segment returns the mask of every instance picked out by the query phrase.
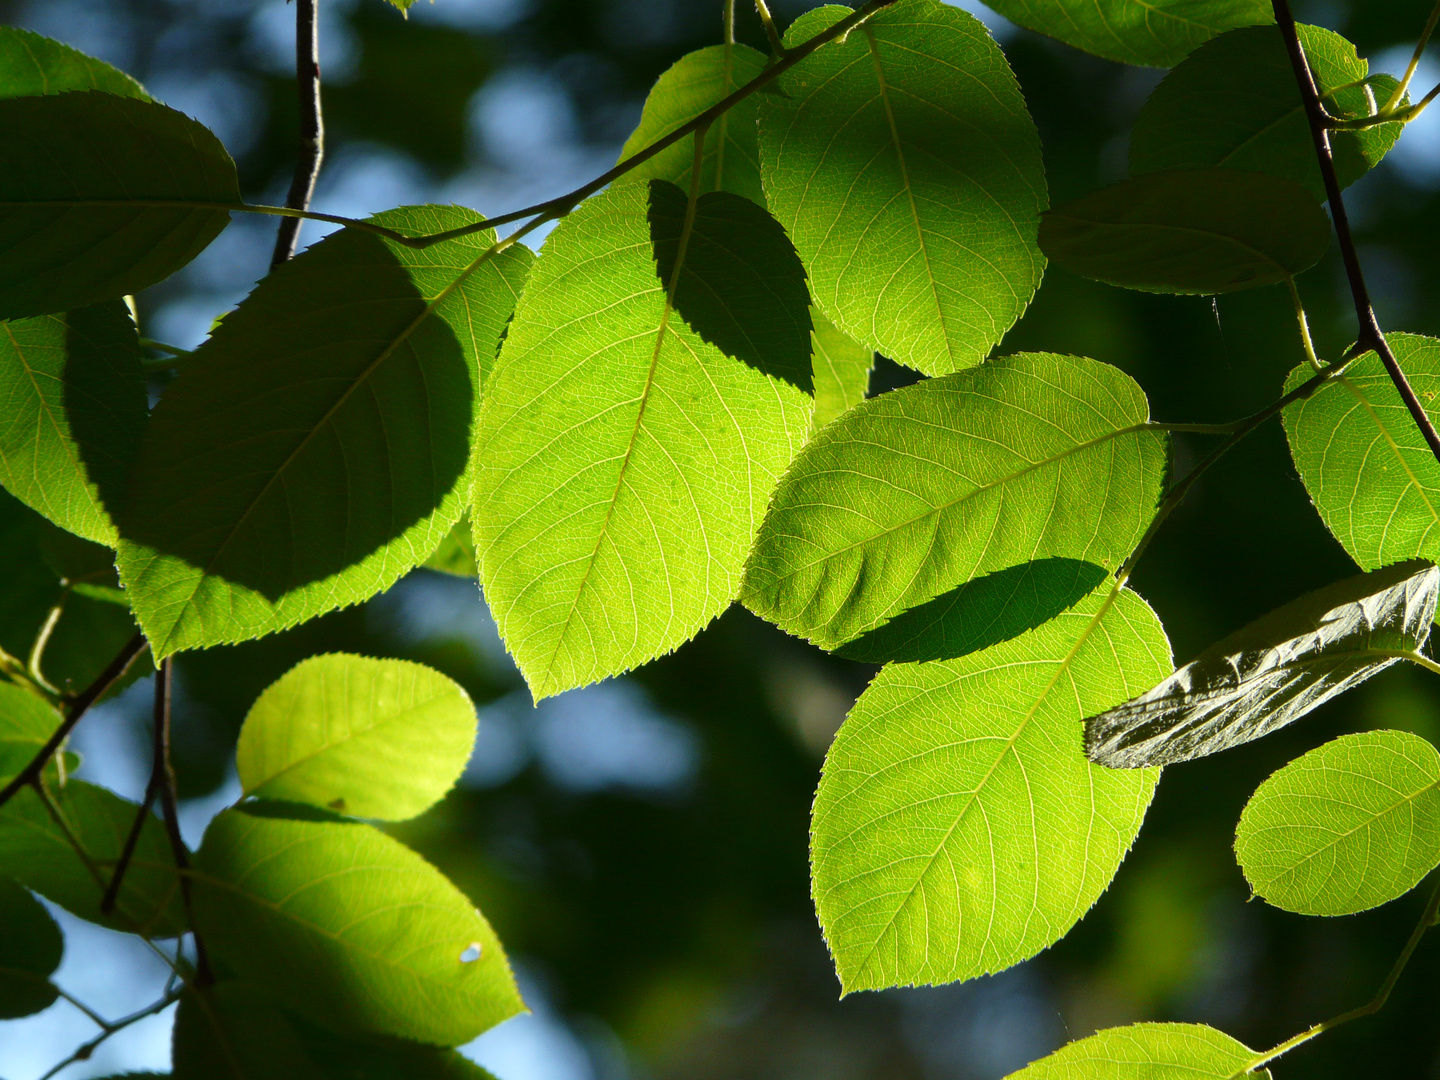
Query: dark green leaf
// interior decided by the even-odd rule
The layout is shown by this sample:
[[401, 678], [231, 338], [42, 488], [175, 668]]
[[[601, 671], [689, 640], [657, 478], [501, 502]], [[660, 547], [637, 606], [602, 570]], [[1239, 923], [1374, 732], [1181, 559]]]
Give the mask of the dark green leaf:
[[1338, 582], [1294, 600], [1221, 640], [1145, 694], [1087, 720], [1084, 746], [1091, 760], [1116, 769], [1163, 765], [1204, 756], [1256, 739], [1287, 724], [1423, 646], [1435, 614], [1440, 571], [1433, 565], [1414, 560]]
[[189, 988], [180, 998], [173, 1033], [173, 1075], [180, 1080], [316, 1080], [325, 1074], [301, 1041], [289, 1019], [263, 993], [246, 983], [228, 980], [202, 989]]
[[816, 308], [812, 308], [812, 365], [815, 399], [813, 422], [816, 429], [822, 427], [864, 399], [868, 390], [874, 355], [872, 350], [853, 341], [826, 321]]
[[63, 720], [60, 714], [36, 694], [8, 682], [0, 682], [0, 785], [20, 773], [41, 749]]
[[439, 546], [421, 565], [426, 568], [453, 575], [473, 579], [478, 577], [478, 567], [468, 512], [465, 512], [441, 542]]
[[324, 1063], [324, 1076], [329, 1080], [496, 1080], [491, 1074], [453, 1050], [394, 1039], [339, 1037], [296, 1020], [294, 1026], [311, 1055]]
[[1211, 295], [1278, 283], [1308, 268], [1322, 257], [1330, 244], [1329, 220], [1313, 196], [1297, 183], [1267, 174], [1225, 169], [1208, 169], [1153, 173], [1106, 187], [1046, 212], [1040, 227], [1040, 245], [1055, 263], [1074, 273], [1118, 286], [1152, 292]]
[[6, 878], [0, 876], [0, 1020], [13, 1019], [30, 1015], [48, 1007], [58, 995], [49, 978], [59, 965], [63, 954], [64, 942], [59, 928], [48, 912], [26, 889]]
[[52, 39], [16, 27], [0, 27], [0, 99], [61, 93], [79, 90], [97, 90], [121, 96], [149, 100], [148, 96], [134, 79], [108, 64]]
[[1272, 1080], [1268, 1069], [1251, 1070], [1251, 1063], [1262, 1056], [1220, 1031], [1204, 1025], [1173, 1023], [1139, 1023], [1130, 1026], [1106, 1029], [1076, 1041], [1012, 1074], [1010, 1080], [1247, 1080]]

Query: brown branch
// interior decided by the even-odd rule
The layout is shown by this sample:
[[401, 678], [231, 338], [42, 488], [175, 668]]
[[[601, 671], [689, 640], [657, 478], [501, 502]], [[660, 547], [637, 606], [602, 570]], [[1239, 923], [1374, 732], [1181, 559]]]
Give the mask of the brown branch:
[[[322, 164], [324, 132], [321, 104], [321, 79], [318, 45], [318, 0], [294, 0], [296, 7], [296, 78], [300, 123], [299, 155], [286, 203], [287, 208], [307, 211]], [[272, 258], [272, 269], [292, 257], [297, 246], [302, 218], [284, 217], [281, 221]]]

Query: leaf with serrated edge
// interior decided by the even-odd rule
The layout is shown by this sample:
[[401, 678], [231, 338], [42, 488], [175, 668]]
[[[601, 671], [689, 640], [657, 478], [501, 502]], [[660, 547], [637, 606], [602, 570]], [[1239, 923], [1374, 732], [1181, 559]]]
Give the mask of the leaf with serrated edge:
[[[933, 0], [901, 0], [807, 58], [781, 78], [781, 94], [767, 96], [760, 106], [761, 167], [768, 204], [794, 240], [810, 274], [816, 305], [846, 335], [876, 351], [932, 375], [955, 371], [979, 363], [1021, 315], [1040, 281], [1044, 260], [1036, 245], [1037, 216], [1048, 202], [1039, 139], [1013, 74], [996, 43], [974, 16]], [[786, 33], [789, 43], [804, 41], [850, 13], [850, 9], [831, 5], [802, 15]]]
[[1255, 739], [1296, 720], [1323, 703], [1395, 663], [1401, 655], [1423, 647], [1435, 615], [1440, 569], [1416, 559], [1335, 583], [1290, 602], [1216, 643], [1145, 694], [1086, 720], [1085, 748], [1092, 760], [1116, 769], [1169, 764], [1208, 755]]
[[[1440, 562], [1440, 468], [1378, 356], [1371, 351], [1352, 362], [1345, 370], [1310, 397], [1287, 406], [1282, 415], [1295, 466], [1323, 522], [1361, 568], [1371, 570], [1399, 560], [1418, 557]], [[1440, 392], [1440, 340], [1409, 334], [1391, 334], [1386, 337], [1401, 368], [1433, 420], [1440, 420], [1433, 403]], [[1308, 364], [1293, 370], [1286, 383], [1287, 392], [1314, 376]]]
[[956, 981], [1008, 968], [1058, 940], [1092, 906], [1113, 876], [1138, 832], [1159, 772], [1114, 772], [1086, 762], [1078, 741], [1085, 712], [1125, 697], [1170, 669], [1169, 645], [1156, 616], [1136, 594], [1103, 585], [1069, 610], [1023, 635], [956, 660], [887, 665], [861, 696], [828, 752], [814, 807], [811, 839], [814, 897], [822, 926], [845, 991]]
[[870, 374], [874, 360], [874, 351], [855, 342], [826, 321], [817, 309], [812, 308], [812, 362], [815, 396], [813, 422], [816, 429], [824, 426], [841, 414], [865, 399], [869, 386]]
[[245, 795], [302, 803], [362, 818], [404, 820], [422, 812], [444, 797], [463, 771], [475, 739], [476, 713], [468, 695], [457, 683], [433, 669], [408, 661], [335, 654], [306, 658], [264, 691], [248, 713], [237, 742], [237, 767]]
[[46, 1008], [57, 998], [57, 991], [48, 979], [60, 964], [63, 952], [63, 938], [54, 920], [41, 904], [21, 885], [0, 876], [0, 982], [0, 1020], [13, 1019], [30, 1015]]
[[148, 100], [148, 96], [133, 78], [110, 65], [53, 39], [20, 28], [0, 26], [0, 99], [61, 93], [78, 90], [97, 90], [120, 96]]
[[1131, 1026], [1107, 1029], [1069, 1044], [1013, 1074], [1007, 1080], [1239, 1080], [1249, 1076], [1257, 1080], [1270, 1080], [1270, 1070], [1249, 1071], [1252, 1063], [1262, 1056], [1220, 1031], [1204, 1025], [1175, 1023], [1139, 1023]]
[[[472, 468], [472, 435], [480, 394], [482, 359], [493, 355], [532, 258], [519, 246], [483, 259], [495, 238], [489, 230], [416, 250], [358, 229], [344, 229], [274, 270], [193, 354], [152, 415], [137, 455], [122, 520], [117, 566], [155, 655], [263, 636], [379, 593], [433, 552], [462, 514]], [[480, 216], [457, 206], [390, 209], [372, 220], [404, 233], [422, 235], [474, 223]]]
[[421, 565], [425, 568], [459, 577], [478, 578], [478, 568], [468, 511], [459, 520], [438, 547]]
[[1440, 861], [1440, 755], [1428, 741], [1408, 732], [1382, 730], [1342, 735], [1293, 761], [1261, 783], [1241, 814], [1234, 843], [1237, 859], [1254, 892], [1273, 905], [1298, 914], [1331, 916], [1353, 914], [1393, 900], [1416, 886]]
[[1049, 556], [1083, 560], [1113, 569], [1134, 549], [1160, 498], [1168, 451], [1167, 436], [1148, 427], [1148, 406], [1139, 387], [1124, 372], [1092, 360], [1048, 354], [1020, 354], [868, 399], [820, 431], [791, 466], [776, 492], [748, 565], [740, 599], [754, 612], [828, 649], [853, 639], [905, 611], [981, 575]]
[[[774, 483], [808, 433], [812, 402], [795, 383], [810, 364], [808, 309], [801, 266], [776, 224], [752, 203], [725, 192], [700, 196], [672, 311], [661, 269], [672, 260], [687, 199], [666, 181], [623, 185], [586, 202], [550, 234], [516, 314], [482, 407], [473, 524], [484, 595], [536, 699], [628, 670], [684, 643], [729, 604], [738, 589], [742, 566]], [[745, 340], [764, 347], [748, 363], [721, 350], [741, 324], [725, 302], [724, 289], [754, 289], [743, 310]], [[754, 266], [742, 276], [720, 257], [733, 251]]]

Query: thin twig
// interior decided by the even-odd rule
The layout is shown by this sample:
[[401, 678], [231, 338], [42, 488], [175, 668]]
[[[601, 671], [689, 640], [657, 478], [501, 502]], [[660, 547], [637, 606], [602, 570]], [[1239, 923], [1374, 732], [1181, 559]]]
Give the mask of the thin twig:
[[1415, 74], [1430, 38], [1440, 18], [1440, 0], [1437, 1], [1419, 38], [1411, 59], [1402, 78], [1381, 111], [1386, 112], [1393, 111], [1404, 97]]
[[[299, 154], [286, 205], [293, 209], [304, 211], [308, 209], [322, 164], [324, 131], [321, 104], [321, 80], [318, 43], [318, 0], [294, 0], [296, 7], [296, 80], [300, 122]], [[285, 217], [281, 220], [271, 263], [273, 268], [293, 257], [297, 246], [302, 219]]]
[[49, 1080], [63, 1070], [73, 1064], [88, 1060], [99, 1046], [116, 1033], [138, 1022], [162, 1011], [178, 1000], [179, 994], [171, 992], [150, 1005], [117, 1021], [105, 1025], [100, 1033], [92, 1039], [78, 1048], [68, 1057], [56, 1065], [41, 1077], [40, 1080]]
[[33, 682], [47, 692], [57, 697], [63, 696], [61, 691], [44, 677], [42, 668], [44, 655], [57, 624], [62, 615], [71, 590], [68, 584], [63, 588], [59, 598], [49, 611], [32, 645], [27, 662], [27, 672]]
[[152, 773], [142, 801], [137, 811], [101, 901], [100, 909], [102, 913], [109, 913], [114, 909], [122, 882], [134, 853], [145, 822], [148, 818], [159, 789], [158, 777], [152, 766]]

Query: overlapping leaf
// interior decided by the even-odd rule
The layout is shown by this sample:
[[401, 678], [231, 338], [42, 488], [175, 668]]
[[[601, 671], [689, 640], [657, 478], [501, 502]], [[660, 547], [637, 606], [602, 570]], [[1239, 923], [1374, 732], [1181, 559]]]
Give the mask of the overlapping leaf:
[[429, 569], [456, 576], [474, 578], [478, 577], [478, 567], [468, 512], [465, 512], [439, 546], [421, 565]]
[[872, 350], [855, 342], [839, 331], [812, 307], [812, 363], [815, 397], [813, 421], [816, 430], [865, 399], [875, 355]]
[[1085, 750], [1093, 761], [1118, 769], [1162, 765], [1204, 756], [1256, 739], [1293, 721], [1425, 645], [1434, 618], [1440, 574], [1434, 565], [1416, 560], [1335, 583], [1282, 606], [1213, 645], [1145, 694], [1086, 720]]
[[0, 784], [4, 784], [23, 770], [40, 750], [63, 721], [59, 714], [37, 695], [9, 682], [0, 682]]
[[8, 878], [0, 877], [0, 982], [0, 1020], [19, 1018], [41, 1011], [54, 1002], [58, 994], [50, 979], [62, 959], [64, 943], [60, 930], [51, 916], [28, 891]]
[[1243, 1077], [1270, 1080], [1269, 1069], [1250, 1070], [1250, 1064], [1261, 1056], [1222, 1032], [1204, 1025], [1173, 1023], [1141, 1023], [1125, 1027], [1106, 1029], [1071, 1043], [1011, 1075], [1010, 1080], [1239, 1080]]
[[[531, 261], [523, 246], [483, 259], [494, 238], [488, 230], [417, 250], [354, 228], [337, 232], [271, 273], [194, 354], [153, 413], [136, 459], [122, 523], [118, 565], [133, 606], [157, 656], [270, 633], [378, 593], [434, 552], [461, 514], [470, 476], [471, 442], [484, 358], [493, 356]], [[374, 220], [413, 236], [437, 232], [479, 220], [473, 212], [453, 207], [412, 207], [388, 211]]]
[[0, 99], [60, 93], [77, 90], [95, 90], [148, 101], [148, 96], [134, 79], [108, 64], [50, 38], [20, 28], [0, 26]]
[[1084, 760], [1078, 739], [1082, 717], [1103, 703], [1118, 701], [1170, 669], [1169, 647], [1158, 620], [1139, 596], [1104, 585], [1071, 610], [1014, 639], [955, 660], [889, 665], [862, 695], [830, 748], [815, 801], [812, 834], [813, 890], [820, 919], [845, 990], [955, 981], [1010, 967], [1059, 939], [1092, 905], [1110, 881], [1138, 831], [1159, 773], [1103, 770]]
[[647, 185], [623, 185], [585, 203], [551, 233], [516, 313], [482, 409], [473, 525], [484, 590], [506, 642], [537, 698], [626, 670], [678, 646], [724, 609], [735, 595], [745, 557], [777, 477], [805, 438], [810, 422], [810, 330], [803, 270], [780, 229], [759, 207], [727, 192], [700, 196], [678, 279], [674, 271], [687, 202], [677, 187], [654, 179]]
[[1148, 406], [1138, 386], [1118, 369], [1090, 360], [1046, 354], [1021, 354], [871, 398], [822, 430], [798, 457], [777, 490], [746, 571], [741, 598], [752, 611], [829, 649], [869, 632], [905, 611], [983, 575], [1046, 557], [1084, 560], [1113, 569], [1133, 550], [1161, 495], [1168, 446], [1165, 434], [1148, 429]]
[[312, 1080], [326, 1075], [316, 1060], [309, 1054], [287, 1017], [262, 993], [247, 983], [227, 979], [211, 987], [186, 989], [180, 1000], [175, 1019], [172, 1041], [172, 1064], [174, 1080]]
[[[1044, 263], [1035, 243], [1038, 215], [1048, 201], [1038, 138], [1013, 73], [985, 28], [969, 14], [934, 0], [905, 0], [883, 9], [845, 37], [822, 47], [781, 78], [781, 94], [766, 97], [760, 108], [761, 169], [768, 204], [790, 234], [807, 267], [818, 308], [845, 334], [871, 349], [930, 374], [951, 372], [979, 363], [1023, 312], [1039, 282]], [[803, 42], [851, 12], [829, 5], [803, 15], [788, 31], [787, 43]]]

